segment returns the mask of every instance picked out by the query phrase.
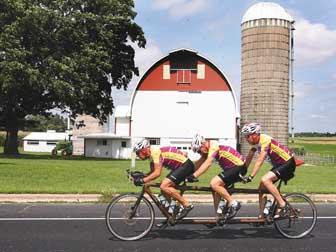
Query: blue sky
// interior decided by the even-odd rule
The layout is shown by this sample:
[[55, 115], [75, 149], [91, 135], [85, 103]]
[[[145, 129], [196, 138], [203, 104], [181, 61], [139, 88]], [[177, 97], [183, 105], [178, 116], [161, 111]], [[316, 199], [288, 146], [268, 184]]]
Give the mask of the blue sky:
[[[259, 1], [249, 0], [135, 0], [135, 10], [138, 14], [135, 20], [143, 29], [147, 40], [146, 49], [140, 49], [135, 46], [136, 52], [135, 60], [140, 72], [140, 76], [155, 62], [173, 50], [183, 47], [192, 49], [211, 60], [223, 71], [230, 81], [238, 98], [240, 97], [240, 61], [241, 55], [240, 48], [241, 32], [240, 25], [242, 17], [248, 8]], [[295, 20], [295, 56], [294, 75], [295, 87], [294, 122], [295, 132], [311, 131], [324, 132], [336, 132], [336, 112], [335, 108], [336, 102], [336, 0], [322, 0], [318, 1], [302, 0], [284, 0], [274, 2], [279, 4], [289, 12]], [[113, 90], [112, 94], [115, 105], [128, 105], [131, 94], [139, 78], [133, 78], [128, 91]]]

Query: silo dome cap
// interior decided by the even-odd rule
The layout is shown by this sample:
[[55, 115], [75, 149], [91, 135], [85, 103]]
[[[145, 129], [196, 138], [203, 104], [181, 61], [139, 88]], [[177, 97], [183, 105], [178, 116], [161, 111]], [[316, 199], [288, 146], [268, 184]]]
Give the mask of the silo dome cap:
[[255, 4], [248, 9], [245, 13], [242, 19], [242, 23], [253, 20], [268, 18], [280, 19], [290, 21], [288, 22], [293, 22], [294, 20], [290, 15], [283, 7], [276, 3], [270, 2], [261, 2], [256, 4]]

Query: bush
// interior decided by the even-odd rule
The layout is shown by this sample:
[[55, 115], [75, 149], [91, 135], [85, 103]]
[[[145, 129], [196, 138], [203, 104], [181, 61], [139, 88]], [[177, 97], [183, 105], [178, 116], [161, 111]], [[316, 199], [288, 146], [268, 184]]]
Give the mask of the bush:
[[305, 149], [303, 148], [305, 147], [293, 147], [295, 148], [291, 148], [291, 150], [295, 155], [304, 156], [306, 153]]

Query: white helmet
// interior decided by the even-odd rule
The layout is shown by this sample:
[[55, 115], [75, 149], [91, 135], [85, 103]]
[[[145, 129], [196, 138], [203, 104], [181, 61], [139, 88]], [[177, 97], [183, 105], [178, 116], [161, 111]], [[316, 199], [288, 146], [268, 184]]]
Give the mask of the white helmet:
[[259, 134], [260, 134], [261, 127], [260, 124], [256, 123], [247, 123], [249, 124], [245, 124], [242, 129], [241, 132], [244, 135], [249, 135], [254, 133]]
[[198, 152], [201, 146], [203, 141], [204, 141], [204, 137], [199, 134], [198, 134], [194, 135], [194, 136], [191, 143], [191, 148], [193, 152]]
[[149, 147], [150, 145], [147, 139], [142, 139], [138, 141], [137, 141], [134, 146], [133, 149], [134, 152], [136, 153], [142, 149]]

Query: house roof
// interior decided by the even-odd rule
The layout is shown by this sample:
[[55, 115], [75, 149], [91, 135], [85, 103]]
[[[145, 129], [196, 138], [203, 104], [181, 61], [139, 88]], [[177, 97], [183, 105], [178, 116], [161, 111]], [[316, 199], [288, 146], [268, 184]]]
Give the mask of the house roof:
[[68, 133], [62, 132], [49, 131], [45, 132], [31, 132], [30, 134], [23, 138], [23, 140], [36, 140], [53, 141], [68, 140]]

